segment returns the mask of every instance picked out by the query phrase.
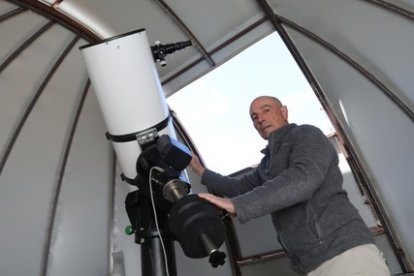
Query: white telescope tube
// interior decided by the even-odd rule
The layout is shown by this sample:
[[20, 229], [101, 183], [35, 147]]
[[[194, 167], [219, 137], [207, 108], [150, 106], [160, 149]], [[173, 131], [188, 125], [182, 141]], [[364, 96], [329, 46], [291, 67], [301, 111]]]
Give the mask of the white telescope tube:
[[[176, 137], [172, 123], [169, 119], [169, 112], [153, 59], [145, 29], [134, 31], [105, 40], [97, 44], [86, 45], [81, 47], [81, 52], [86, 63], [88, 73], [100, 106], [109, 134], [117, 137], [144, 131], [168, 120], [168, 124], [163, 128], [158, 130], [159, 136], [166, 134], [175, 139]], [[126, 142], [117, 142], [111, 140], [124, 175], [133, 180], [136, 176], [136, 162], [141, 150], [137, 140]]]

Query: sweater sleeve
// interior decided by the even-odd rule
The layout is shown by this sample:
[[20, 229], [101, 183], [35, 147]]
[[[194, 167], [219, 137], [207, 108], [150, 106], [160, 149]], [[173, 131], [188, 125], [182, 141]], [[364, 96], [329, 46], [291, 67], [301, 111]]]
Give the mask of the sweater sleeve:
[[[311, 198], [313, 194], [322, 184], [329, 169], [333, 162], [337, 162], [337, 157], [336, 152], [330, 142], [320, 130], [311, 126], [302, 126], [295, 129], [289, 142], [291, 148], [287, 166], [285, 169], [259, 186], [250, 191], [232, 198], [240, 222], [243, 223], [250, 219], [265, 215], [305, 201]], [[277, 165], [270, 163], [270, 171], [274, 170]]]
[[250, 191], [259, 185], [261, 185], [261, 182], [258, 176], [256, 171], [253, 172], [240, 178], [232, 177], [228, 176], [224, 176], [208, 169], [206, 169], [203, 174], [201, 179], [201, 183], [205, 185], [213, 192], [217, 195], [221, 196], [230, 197], [230, 198]]

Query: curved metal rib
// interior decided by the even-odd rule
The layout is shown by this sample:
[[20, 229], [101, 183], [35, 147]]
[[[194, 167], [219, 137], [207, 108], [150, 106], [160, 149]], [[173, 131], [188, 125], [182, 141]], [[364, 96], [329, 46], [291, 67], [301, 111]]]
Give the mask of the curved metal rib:
[[102, 38], [92, 30], [88, 28], [64, 14], [55, 9], [56, 5], [55, 6], [51, 6], [44, 1], [32, 0], [6, 0], [15, 4], [33, 11], [51, 20], [60, 24], [70, 30], [74, 33], [86, 40], [90, 42], [96, 42], [101, 40]]
[[[319, 37], [315, 34], [301, 26], [275, 13], [266, 0], [257, 0], [258, 3], [266, 13], [275, 28], [281, 35], [287, 46], [291, 51], [295, 59], [304, 73], [306, 78], [310, 81], [311, 85], [315, 85], [314, 78], [307, 67], [308, 66], [303, 66], [303, 59], [297, 56], [297, 49], [293, 46], [291, 41], [286, 41], [287, 36], [286, 31], [281, 26], [282, 23], [301, 33], [324, 47], [328, 50], [333, 53], [346, 62], [369, 80], [376, 86], [393, 102], [414, 122], [414, 111], [406, 104], [390, 89], [372, 74], [362, 66], [350, 57], [328, 42]], [[386, 3], [385, 1], [379, 0], [364, 0], [366, 1]], [[398, 7], [394, 5], [393, 11], [396, 11]], [[403, 10], [399, 7], [400, 12]]]
[[4, 21], [13, 17], [27, 10], [28, 9], [21, 7], [19, 7], [2, 15], [0, 15], [0, 24], [3, 20]]
[[357, 62], [343, 52], [341, 51], [332, 44], [321, 38], [315, 34], [293, 22], [285, 18], [278, 16], [282, 23], [292, 28], [316, 42], [324, 47], [339, 57], [346, 62], [369, 80], [376, 86], [393, 102], [414, 122], [414, 111], [406, 104], [390, 89], [388, 87], [372, 74]]
[[176, 21], [180, 28], [182, 28], [184, 31], [197, 46], [201, 52], [204, 57], [208, 62], [211, 66], [215, 66], [216, 64], [208, 52], [197, 38], [186, 25], [176, 13], [169, 6], [165, 1], [161, 0], [156, 0], [163, 9]]
[[[68, 158], [72, 144], [76, 129], [84, 103], [90, 86], [90, 82], [88, 78], [78, 104], [76, 110], [75, 116], [72, 122], [71, 127], [69, 131], [68, 138], [65, 145], [64, 152], [60, 165], [58, 177], [53, 193], [52, 200], [50, 206], [49, 216], [44, 246], [43, 247], [42, 258], [41, 271], [42, 271], [41, 275], [47, 275], [47, 271], [50, 249], [51, 241], [53, 232], [53, 228], [56, 215], [57, 207], [64, 175]], [[69, 51], [73, 47], [72, 43], [77, 41], [78, 39], [77, 37], [68, 47]]]
[[381, 6], [380, 7], [392, 12], [396, 13], [402, 16], [411, 20], [414, 20], [414, 13], [407, 10], [394, 4], [390, 3], [386, 1], [380, 0], [363, 0], [377, 6]]
[[50, 21], [43, 26], [30, 37], [15, 49], [14, 52], [9, 55], [0, 66], [0, 74], [14, 59], [34, 41], [41, 35], [47, 31], [54, 23], [55, 22]]
[[60, 56], [52, 67], [49, 72], [40, 85], [37, 89], [30, 102], [23, 114], [10, 138], [4, 151], [1, 158], [0, 167], [0, 176], [10, 153], [14, 145], [16, 140], [26, 121], [37, 101], [44, 90], [44, 89], [55, 72], [70, 51], [79, 39], [77, 35], [67, 47]]
[[[209, 55], [213, 55], [213, 54], [218, 52], [236, 40], [245, 35], [262, 24], [266, 22], [267, 18], [263, 17], [258, 20], [239, 32], [208, 52]], [[178, 77], [180, 75], [187, 71], [191, 70], [191, 68], [204, 61], [205, 60], [201, 57], [200, 57], [168, 78], [163, 81], [162, 80], [162, 85], [164, 85]]]

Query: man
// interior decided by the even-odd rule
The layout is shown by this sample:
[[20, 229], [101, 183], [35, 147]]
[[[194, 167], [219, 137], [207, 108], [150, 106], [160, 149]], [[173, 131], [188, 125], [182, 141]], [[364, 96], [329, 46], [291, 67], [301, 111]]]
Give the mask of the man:
[[200, 193], [199, 197], [203, 198], [237, 217], [243, 223], [251, 219], [270, 214], [278, 235], [278, 239], [289, 257], [292, 268], [300, 274], [327, 276], [354, 275], [368, 275], [377, 276], [390, 274], [382, 254], [374, 244], [374, 240], [355, 207], [350, 202], [342, 186], [343, 178], [338, 166], [338, 156], [330, 142], [318, 128], [308, 125], [297, 126], [288, 122], [288, 110], [278, 99], [270, 96], [262, 96], [253, 100], [250, 107], [250, 115], [254, 126], [262, 138], [268, 140], [268, 146], [262, 151], [265, 155], [258, 167], [252, 172], [239, 179], [220, 175], [202, 166], [195, 155], [190, 164], [194, 172], [201, 176], [201, 183], [207, 185], [217, 196], [207, 193]]

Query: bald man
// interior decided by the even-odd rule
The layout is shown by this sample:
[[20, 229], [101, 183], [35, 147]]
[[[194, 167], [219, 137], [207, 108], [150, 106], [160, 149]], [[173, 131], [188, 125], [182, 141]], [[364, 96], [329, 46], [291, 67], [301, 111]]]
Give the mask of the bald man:
[[374, 243], [374, 239], [357, 210], [350, 202], [346, 192], [342, 187], [343, 181], [342, 174], [338, 166], [338, 155], [327, 137], [317, 128], [309, 125], [298, 125], [288, 122], [288, 109], [277, 98], [270, 96], [262, 96], [253, 100], [249, 110], [253, 125], [261, 137], [269, 142], [267, 147], [262, 151], [265, 155], [256, 169], [241, 178], [235, 178], [221, 175], [202, 166], [197, 157], [193, 156], [190, 166], [195, 173], [201, 176], [201, 183], [207, 186], [215, 195], [208, 193], [200, 193], [199, 196], [237, 217], [242, 224], [248, 220], [270, 214], [277, 233], [277, 238], [289, 257], [292, 269], [300, 274], [314, 276], [332, 276], [361, 275], [374, 276], [391, 275], [382, 255]]

